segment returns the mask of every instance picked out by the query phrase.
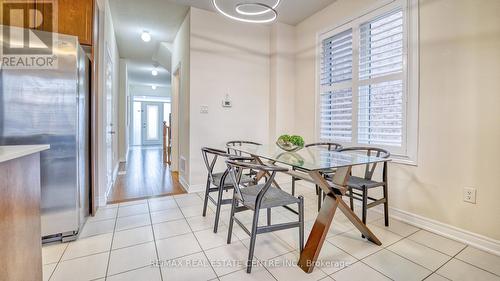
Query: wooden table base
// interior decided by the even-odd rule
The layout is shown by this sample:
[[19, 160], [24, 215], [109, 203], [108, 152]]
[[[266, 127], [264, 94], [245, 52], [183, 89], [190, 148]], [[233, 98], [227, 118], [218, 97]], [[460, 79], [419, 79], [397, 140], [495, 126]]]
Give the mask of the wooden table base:
[[[338, 207], [342, 212], [361, 233], [370, 241], [378, 245], [382, 244], [379, 240], [357, 216], [342, 199], [347, 190], [346, 186], [352, 167], [347, 167], [337, 168], [331, 183], [327, 182], [319, 171], [308, 172], [315, 184], [317, 184], [326, 195], [306, 244], [300, 256], [298, 264], [305, 273], [312, 273], [324, 242], [328, 233], [336, 211]], [[259, 180], [269, 174], [265, 172], [261, 172], [255, 177]], [[260, 165], [264, 163], [257, 155], [252, 155]], [[275, 180], [272, 184], [281, 189], [277, 182]]]
[[332, 181], [333, 187], [324, 179], [320, 172], [314, 171], [309, 173], [315, 182], [326, 194], [325, 198], [304, 248], [301, 254], [298, 264], [305, 273], [311, 273], [314, 268], [327, 234], [328, 233], [337, 208], [339, 208], [342, 212], [361, 233], [370, 241], [378, 245], [382, 244], [379, 240], [357, 216], [342, 199], [342, 195], [345, 194], [345, 187], [352, 167], [344, 167], [337, 170]]

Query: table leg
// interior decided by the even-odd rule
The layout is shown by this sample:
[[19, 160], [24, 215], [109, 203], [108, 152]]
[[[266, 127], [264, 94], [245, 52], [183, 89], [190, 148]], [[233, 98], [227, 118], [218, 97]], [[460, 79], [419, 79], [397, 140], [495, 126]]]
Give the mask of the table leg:
[[[266, 175], [269, 177], [272, 175], [269, 172], [261, 171], [256, 175], [256, 180], [257, 182], [261, 180], [260, 179]], [[254, 157], [258, 164], [263, 165], [264, 165], [263, 161], [257, 156], [253, 155], [251, 156]], [[274, 186], [280, 189], [282, 189], [278, 183], [277, 183], [275, 179], [273, 179], [273, 182]], [[274, 161], [273, 164], [275, 163]]]
[[342, 199], [342, 195], [347, 191], [345, 187], [352, 167], [344, 167], [337, 170], [332, 181], [333, 189], [317, 170], [309, 173], [312, 178], [319, 187], [326, 193], [326, 197], [317, 217], [304, 249], [301, 253], [298, 264], [305, 272], [310, 273], [313, 271], [318, 257], [336, 211], [338, 206], [341, 210], [356, 228], [371, 241], [378, 245], [382, 245], [378, 239], [356, 215], [347, 205]]
[[321, 208], [311, 231], [306, 244], [300, 256], [298, 264], [301, 268], [301, 269], [307, 273], [311, 273], [313, 270], [318, 257], [327, 234], [329, 230], [336, 210], [338, 206], [338, 201], [336, 197], [331, 195], [332, 194], [327, 194], [324, 200]]
[[357, 229], [370, 241], [377, 245], [382, 245], [381, 241], [374, 235], [371, 231], [358, 217], [342, 199], [338, 199], [339, 201], [338, 207]]

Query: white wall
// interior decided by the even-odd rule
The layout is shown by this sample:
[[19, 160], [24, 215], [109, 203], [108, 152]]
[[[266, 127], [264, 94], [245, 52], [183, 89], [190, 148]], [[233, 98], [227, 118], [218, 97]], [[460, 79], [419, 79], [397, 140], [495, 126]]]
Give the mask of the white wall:
[[[172, 131], [173, 135], [172, 144], [172, 171], [179, 171], [179, 178], [182, 184], [187, 186], [189, 181], [189, 165], [182, 165], [183, 161], [179, 165], [176, 160], [180, 158], [188, 162], [190, 153], [190, 125], [189, 121], [190, 103], [190, 40], [191, 21], [190, 12], [188, 12], [174, 40], [172, 56], [172, 76], [179, 70], [181, 78], [180, 86], [180, 96], [174, 92], [172, 96]], [[170, 80], [174, 82], [174, 77]]]
[[[498, 109], [500, 104], [500, 16], [500, 1], [494, 0], [473, 1], [469, 0], [420, 0], [420, 106], [418, 167], [392, 163], [389, 168], [389, 194], [390, 206], [409, 213], [431, 219], [495, 239], [500, 239], [500, 205], [497, 200], [500, 196], [500, 113]], [[296, 64], [296, 130], [305, 136], [307, 141], [314, 141], [316, 72], [315, 55], [317, 33], [340, 24], [347, 19], [376, 4], [376, 0], [339, 0], [298, 25], [296, 32], [297, 51]], [[469, 204], [462, 201], [462, 187], [477, 187], [477, 205]]]
[[[259, 142], [267, 142], [269, 133], [270, 63], [270, 31], [269, 26], [245, 24], [232, 21], [215, 13], [191, 7], [191, 34], [190, 115], [190, 156], [188, 164], [190, 168], [190, 177], [188, 182], [190, 186], [190, 191], [203, 188], [206, 180], [206, 169], [202, 161], [201, 148], [205, 146], [224, 148], [226, 141], [234, 139], [253, 140]], [[233, 103], [232, 108], [222, 108], [222, 101], [228, 93]], [[204, 105], [208, 106], [209, 110], [208, 114], [200, 114], [200, 107]]]
[[277, 23], [272, 26], [270, 38], [271, 44], [270, 71], [270, 94], [269, 143], [273, 143], [281, 134], [293, 134], [295, 130], [295, 37], [295, 27], [281, 23]]

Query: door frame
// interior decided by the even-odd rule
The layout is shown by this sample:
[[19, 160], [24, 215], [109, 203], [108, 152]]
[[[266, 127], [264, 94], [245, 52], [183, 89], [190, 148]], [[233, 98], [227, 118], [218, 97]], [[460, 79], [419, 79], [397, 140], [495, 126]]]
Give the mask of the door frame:
[[180, 153], [179, 148], [179, 107], [180, 97], [182, 86], [182, 76], [181, 72], [182, 66], [180, 62], [174, 69], [172, 73], [171, 84], [171, 113], [172, 117], [170, 126], [171, 128], [171, 150], [171, 171], [179, 172], [179, 157]]
[[93, 28], [92, 32], [93, 42], [91, 49], [91, 83], [90, 106], [90, 119], [91, 127], [89, 132], [91, 137], [90, 148], [91, 152], [90, 163], [91, 167], [90, 180], [90, 215], [95, 216], [99, 202], [99, 166], [98, 162], [99, 156], [99, 141], [100, 139], [98, 127], [99, 121], [99, 82], [99, 57], [101, 50], [99, 42], [101, 19], [101, 12], [97, 0], [93, 0]]
[[[114, 63], [111, 56], [111, 52], [108, 45], [106, 43], [104, 58], [104, 85], [103, 89], [104, 109], [103, 121], [104, 139], [105, 164], [106, 182], [106, 195], [111, 189], [114, 183], [114, 168], [113, 164], [115, 163], [115, 136], [116, 134], [114, 121], [115, 109], [114, 102], [113, 79]], [[108, 81], [111, 85], [108, 93]], [[108, 147], [108, 137], [111, 143]], [[107, 80], [111, 78], [111, 82]], [[108, 71], [110, 72], [108, 77]]]

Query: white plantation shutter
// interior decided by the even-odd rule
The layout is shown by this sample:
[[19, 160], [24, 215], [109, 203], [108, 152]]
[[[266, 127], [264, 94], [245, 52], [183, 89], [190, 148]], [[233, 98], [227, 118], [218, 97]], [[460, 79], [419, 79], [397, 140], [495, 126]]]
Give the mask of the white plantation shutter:
[[403, 57], [403, 13], [400, 9], [379, 17], [360, 26], [359, 67], [358, 114], [358, 143], [401, 147], [403, 143], [404, 105]]
[[332, 85], [340, 82], [347, 81], [352, 79], [353, 46], [352, 45], [352, 30], [348, 30], [322, 41], [322, 68], [321, 85]]
[[352, 142], [352, 89], [353, 67], [353, 37], [352, 30], [350, 29], [326, 39], [322, 41], [321, 66], [321, 76], [320, 119], [320, 138], [323, 140], [334, 140], [348, 142]]
[[321, 95], [321, 139], [326, 140], [346, 142], [352, 142], [352, 88], [342, 90], [327, 92]]
[[403, 120], [403, 115], [402, 92], [403, 84], [400, 79], [399, 81], [395, 81], [378, 83], [365, 86], [360, 86], [359, 91], [358, 124], [358, 143], [379, 145], [396, 146], [400, 147], [402, 144]]
[[331, 32], [323, 36], [321, 41], [320, 68], [320, 125], [320, 139], [341, 143], [347, 146], [370, 145], [386, 148], [394, 152], [403, 153], [405, 141], [406, 107], [405, 56], [405, 39], [404, 14], [402, 8], [397, 8], [370, 18], [365, 17], [350, 24], [350, 28], [339, 32]]

